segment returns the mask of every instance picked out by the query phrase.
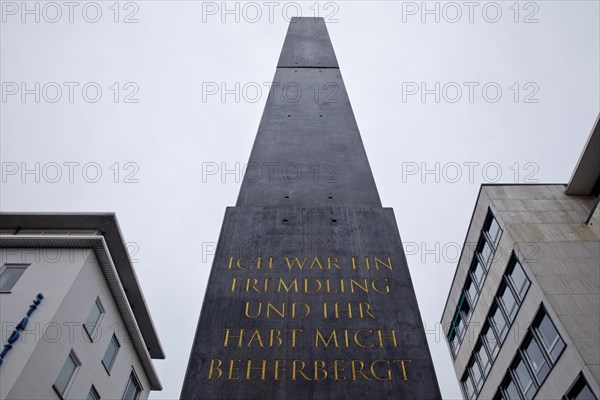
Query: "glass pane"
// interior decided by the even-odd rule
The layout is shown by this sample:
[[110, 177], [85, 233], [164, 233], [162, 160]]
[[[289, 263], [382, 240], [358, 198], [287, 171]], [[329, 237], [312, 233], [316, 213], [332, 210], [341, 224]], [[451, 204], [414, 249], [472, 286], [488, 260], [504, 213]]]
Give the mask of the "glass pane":
[[477, 301], [478, 295], [478, 291], [477, 286], [470, 280], [472, 279], [468, 279], [465, 286], [465, 291], [466, 291], [471, 302], [473, 305]]
[[99, 394], [97, 392], [93, 386], [92, 386], [86, 398], [86, 400], [99, 400], [100, 398]]
[[488, 373], [491, 365], [488, 355], [483, 345], [480, 344], [476, 350], [476, 354], [478, 358], [481, 368], [485, 376], [486, 374], [486, 377]]
[[483, 384], [483, 377], [479, 368], [474, 359], [469, 365], [469, 369], [471, 372], [471, 374], [475, 387], [479, 390]]
[[459, 340], [457, 334], [453, 334], [452, 340], [451, 343], [453, 351], [453, 354], [456, 355], [458, 351], [459, 345]]
[[15, 284], [24, 272], [26, 267], [6, 267], [0, 275], [0, 291], [9, 291], [13, 288]]
[[510, 289], [505, 285], [500, 289], [498, 297], [503, 305], [509, 319], [511, 321], [513, 320], [517, 310], [517, 303], [515, 298]]
[[490, 224], [488, 228], [488, 234], [494, 245], [495, 246], [497, 246], [500, 236], [500, 228], [495, 218], [491, 217]]
[[508, 329], [506, 321], [499, 308], [496, 307], [491, 315], [491, 319], [493, 323], [496, 330], [496, 333], [501, 341], [505, 338]]
[[562, 350], [565, 346], [556, 329], [554, 325], [546, 313], [540, 322], [538, 327], [538, 331], [543, 341], [544, 346], [548, 352], [551, 356], [552, 360], [555, 361]]
[[464, 332], [464, 321], [463, 321], [460, 313], [458, 313], [456, 318], [454, 328], [455, 328], [456, 336], [458, 336], [459, 340], [461, 339]]
[[525, 292], [529, 286], [529, 281], [523, 270], [521, 264], [517, 261], [516, 261], [512, 271], [510, 274], [510, 278], [516, 292], [521, 300], [524, 298]]
[[460, 312], [463, 318], [462, 318], [465, 322], [469, 321], [471, 312], [471, 308], [469, 302], [466, 298], [466, 294], [467, 293], [463, 292], [463, 296], [465, 296], [464, 302], [463, 300], [461, 304]]
[[516, 386], [515, 382], [513, 382], [511, 378], [508, 378], [506, 383], [504, 387], [507, 398], [511, 400], [520, 400], [520, 396], [519, 396], [517, 387]]
[[97, 301], [95, 301], [91, 311], [86, 321], [85, 326], [86, 330], [91, 334], [94, 330], [99, 320], [102, 313]]
[[475, 282], [479, 288], [481, 288], [485, 276], [485, 272], [483, 268], [478, 260], [475, 260], [475, 262], [472, 271], [472, 275]]
[[575, 400], [596, 400], [596, 398], [590, 388], [587, 384], [587, 382], [584, 382], [582, 387], [578, 390], [576, 394], [568, 398]]
[[523, 360], [519, 360], [513, 369], [518, 380], [519, 384], [526, 399], [532, 399], [535, 393], [536, 389], [533, 383], [532, 377], [531, 377]]
[[473, 384], [469, 376], [465, 376], [462, 380], [463, 387], [465, 391], [467, 399], [471, 399], [474, 398], [475, 393], [475, 389]]
[[70, 354], [60, 372], [55, 384], [56, 389], [63, 395], [73, 374], [77, 366], [76, 362], [74, 360]]
[[486, 270], [488, 266], [491, 258], [492, 253], [492, 249], [487, 241], [484, 240], [479, 252], [480, 256], [480, 257], [486, 268]]
[[108, 370], [110, 371], [117, 353], [119, 347], [118, 343], [113, 335], [104, 356], [102, 361]]
[[129, 380], [126, 387], [125, 392], [123, 396], [123, 400], [137, 400], [139, 397], [141, 390], [137, 381], [135, 377], [132, 372], [129, 378]]
[[487, 346], [488, 349], [493, 360], [496, 356], [499, 350], [499, 348], [496, 339], [492, 330], [490, 326], [488, 324], [482, 331], [482, 337]]
[[536, 376], [539, 383], [541, 384], [549, 373], [549, 367], [545, 359], [539, 346], [535, 340], [531, 339], [531, 341], [525, 346], [524, 351], [526, 354], [530, 364], [531, 368]]

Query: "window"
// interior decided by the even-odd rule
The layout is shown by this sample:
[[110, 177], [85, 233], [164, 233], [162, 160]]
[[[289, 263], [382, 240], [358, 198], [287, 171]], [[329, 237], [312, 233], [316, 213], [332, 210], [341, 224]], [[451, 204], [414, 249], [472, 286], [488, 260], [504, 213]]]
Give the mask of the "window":
[[[504, 380], [512, 385], [503, 384], [498, 393], [502, 399], [533, 399], [549, 374], [557, 359], [565, 346], [553, 323], [542, 306], [536, 317], [514, 359]], [[552, 353], [557, 351], [556, 358], [553, 358]], [[547, 341], [553, 345], [540, 344]]]
[[86, 398], [86, 400], [100, 400], [101, 397], [100, 396], [94, 386], [92, 385], [88, 394]]
[[594, 394], [584, 377], [582, 373], [580, 373], [575, 383], [568, 392], [563, 398], [563, 400], [597, 400], [597, 398]]
[[518, 358], [517, 359], [514, 365], [511, 369], [519, 384], [520, 390], [524, 395], [525, 399], [532, 399], [535, 394], [537, 389], [525, 363], [522, 359]]
[[130, 375], [123, 395], [122, 400], [135, 400], [139, 399], [142, 389], [141, 385], [138, 380], [133, 370]]
[[475, 388], [471, 379], [469, 376], [468, 371], [466, 371], [461, 381], [461, 384], [465, 393], [466, 400], [467, 399], [474, 399], [477, 393], [476, 392]]
[[473, 264], [471, 268], [471, 272], [473, 279], [480, 291], [483, 285], [483, 282], [485, 278], [486, 274], [485, 270], [484, 270], [482, 265], [476, 257], [475, 256]]
[[[456, 310], [447, 336], [453, 355], [456, 356], [458, 349], [467, 330], [471, 315], [474, 309], [488, 272], [490, 263], [494, 256], [502, 231], [498, 223], [493, 216], [489, 209], [481, 232], [479, 238], [461, 295], [461, 298]], [[512, 321], [512, 312], [516, 313], [517, 305], [513, 293], [508, 293], [506, 299], [506, 305], [511, 307], [509, 319]], [[504, 326], [500, 325], [500, 337], [503, 339], [506, 333], [505, 331], [507, 322], [504, 318]]]
[[553, 323], [550, 319], [545, 310], [542, 310], [541, 315], [534, 325], [534, 330], [542, 340], [543, 345], [545, 349], [550, 356], [552, 361], [555, 362], [565, 346]]
[[449, 336], [449, 340], [452, 352], [453, 355], [456, 356], [459, 346], [458, 336], [457, 336], [455, 331], [451, 331], [450, 335]]
[[7, 292], [11, 290], [22, 275], [25, 271], [29, 264], [5, 264], [0, 270], [0, 292]]
[[71, 349], [71, 351], [64, 364], [53, 386], [56, 391], [63, 399], [74, 377], [75, 373], [77, 369], [81, 364], [75, 353]]
[[496, 360], [495, 359], [499, 351], [499, 346], [495, 335], [493, 330], [489, 324], [486, 324], [483, 329], [481, 335], [483, 344], [486, 346], [492, 360]]
[[485, 267], [487, 270], [493, 254], [493, 252], [491, 247], [487, 240], [486, 241], [482, 234], [479, 244], [477, 248], [477, 253], [481, 261]]
[[481, 341], [480, 341], [475, 348], [475, 355], [476, 359], [479, 364], [484, 376], [487, 376], [491, 367], [491, 363], [486, 349]]
[[507, 376], [499, 390], [495, 398], [506, 400], [518, 400], [521, 398], [519, 392], [515, 383], [511, 377]]
[[506, 336], [508, 331], [508, 325], [506, 320], [499, 307], [496, 305], [492, 307], [492, 311], [490, 314], [490, 318], [492, 325], [499, 340], [502, 342]]
[[494, 217], [490, 210], [488, 208], [488, 214], [486, 218], [486, 221], [484, 225], [484, 229], [493, 247], [496, 248], [499, 242], [501, 235], [502, 231], [497, 221]]
[[465, 291], [468, 295], [470, 301], [473, 306], [476, 302], [479, 294], [477, 286], [474, 284], [470, 278], [467, 278], [467, 280], [465, 286]]
[[477, 392], [480, 390], [483, 385], [484, 379], [483, 375], [479, 367], [475, 358], [472, 358], [471, 362], [469, 363], [468, 368], [470, 374]]
[[110, 341], [107, 349], [102, 360], [103, 365], [104, 365], [108, 372], [110, 372], [120, 347], [120, 345], [114, 333]]
[[509, 321], [513, 321], [515, 316], [518, 309], [518, 305], [516, 300], [513, 294], [507, 285], [503, 284], [500, 288], [498, 293], [498, 297], [499, 301], [502, 305], [507, 316]]
[[93, 340], [95, 339], [94, 334], [104, 311], [104, 310], [100, 301], [99, 298], [97, 298], [92, 308], [84, 325], [84, 327], [90, 338]]
[[523, 351], [532, 369], [533, 374], [535, 375], [538, 382], [540, 383], [544, 381], [549, 372], [550, 368], [544, 356], [542, 351], [536, 341], [532, 336], [525, 344]]
[[520, 263], [517, 258], [513, 255], [511, 262], [512, 264], [509, 268], [508, 277], [511, 284], [514, 289], [517, 296], [521, 301], [523, 300], [527, 290], [530, 286], [530, 282], [527, 277]]

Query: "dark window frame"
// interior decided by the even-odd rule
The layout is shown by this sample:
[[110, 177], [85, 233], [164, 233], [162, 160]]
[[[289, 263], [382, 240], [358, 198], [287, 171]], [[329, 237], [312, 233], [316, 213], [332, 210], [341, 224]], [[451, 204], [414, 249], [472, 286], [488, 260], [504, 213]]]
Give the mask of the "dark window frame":
[[[504, 383], [510, 376], [513, 381], [515, 381], [518, 389], [519, 395], [523, 400], [526, 399], [519, 382], [513, 369], [519, 361], [523, 362], [532, 380], [535, 390], [530, 398], [534, 399], [546, 380], [550, 375], [554, 367], [564, 352], [567, 346], [559, 331], [542, 302], [536, 312], [534, 319], [518, 349], [502, 382], [495, 396], [501, 395], [505, 399]], [[539, 323], [543, 320], [544, 316], [548, 317], [557, 333], [558, 338], [563, 342], [564, 346], [558, 354], [555, 360], [552, 360], [550, 353], [543, 343], [537, 331]], [[539, 347], [548, 365], [549, 369], [543, 380], [539, 380], [530, 364], [530, 361], [523, 348], [529, 344], [531, 340], [535, 340]]]
[[13, 289], [18, 283], [22, 278], [27, 269], [32, 265], [28, 263], [4, 263], [0, 268], [0, 277], [9, 270], [22, 270], [17, 278], [9, 288], [3, 288], [5, 289], [0, 288], [0, 293], [11, 293]]
[[569, 388], [566, 393], [562, 398], [562, 400], [575, 400], [576, 398], [575, 396], [579, 394], [583, 388], [587, 386], [587, 387], [595, 398], [597, 400], [599, 397], [595, 394], [593, 389], [589, 384], [582, 371], [578, 374], [576, 378]]
[[[103, 357], [101, 361], [102, 364], [106, 370], [109, 375], [115, 362], [121, 347], [121, 345], [118, 339], [114, 333], [113, 333], [106, 349]], [[105, 362], [105, 359], [109, 350], [114, 343], [114, 345], [115, 349], [111, 359], [110, 360], [108, 364], [108, 366]]]

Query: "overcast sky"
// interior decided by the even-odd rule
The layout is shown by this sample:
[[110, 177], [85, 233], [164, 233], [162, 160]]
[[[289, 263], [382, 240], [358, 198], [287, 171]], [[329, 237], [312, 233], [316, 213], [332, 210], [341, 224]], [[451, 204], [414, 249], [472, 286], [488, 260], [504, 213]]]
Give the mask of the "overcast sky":
[[[155, 363], [165, 388], [150, 398], [178, 398], [226, 205], [234, 206], [240, 186], [242, 168], [248, 159], [290, 18], [298, 14], [325, 18], [384, 207], [394, 207], [442, 393], [446, 399], [461, 397], [442, 330], [437, 328], [479, 189], [482, 182], [567, 182], [599, 110], [599, 5], [598, 1], [472, 2], [427, 2], [414, 2], [384, 1], [284, 2], [226, 3], [232, 13], [224, 13], [223, 3], [194, 1], [78, 2], [71, 8], [61, 3], [27, 2], [33, 13], [24, 13], [21, 2], [2, 2], [1, 38], [1, 139], [2, 184], [1, 211], [56, 212], [115, 211], [131, 251], [136, 271], [168, 359]], [[220, 93], [209, 94], [206, 89], [216, 87]], [[223, 169], [238, 171], [221, 176]], [[221, 88], [231, 91], [221, 98]]]

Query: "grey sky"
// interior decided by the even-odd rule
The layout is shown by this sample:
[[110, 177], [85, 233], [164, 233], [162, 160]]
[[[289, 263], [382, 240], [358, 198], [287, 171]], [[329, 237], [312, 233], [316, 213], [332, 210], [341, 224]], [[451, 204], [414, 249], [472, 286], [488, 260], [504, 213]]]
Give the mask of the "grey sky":
[[[212, 260], [211, 250], [218, 237], [225, 208], [236, 203], [242, 168], [248, 158], [287, 28], [287, 16], [312, 16], [316, 10], [325, 18], [383, 204], [395, 211], [442, 392], [445, 398], [461, 397], [439, 321], [481, 182], [567, 182], [599, 110], [600, 7], [598, 1], [474, 2], [427, 2], [428, 10], [439, 9], [439, 23], [435, 14], [423, 14], [423, 2], [323, 2], [227, 3], [233, 13], [224, 15], [221, 2], [157, 1], [77, 3], [69, 23], [69, 8], [57, 2], [62, 15], [57, 22], [56, 8], [39, 2], [39, 23], [33, 14], [22, 15], [21, 2], [2, 2], [1, 38], [1, 138], [2, 186], [1, 211], [116, 211], [126, 241], [130, 242], [136, 271], [168, 359], [155, 362], [165, 390], [150, 395], [154, 398], [178, 398]], [[207, 95], [205, 89], [224, 86], [234, 91], [238, 81], [240, 95]], [[21, 98], [21, 83], [34, 92]], [[39, 162], [39, 173], [22, 174], [24, 167], [34, 171]], [[39, 102], [35, 103], [35, 82], [39, 82]], [[239, 171], [221, 177], [222, 168]], [[94, 104], [96, 87], [103, 92]], [[202, 174], [216, 166], [217, 174]], [[430, 91], [423, 99], [422, 88]]]

